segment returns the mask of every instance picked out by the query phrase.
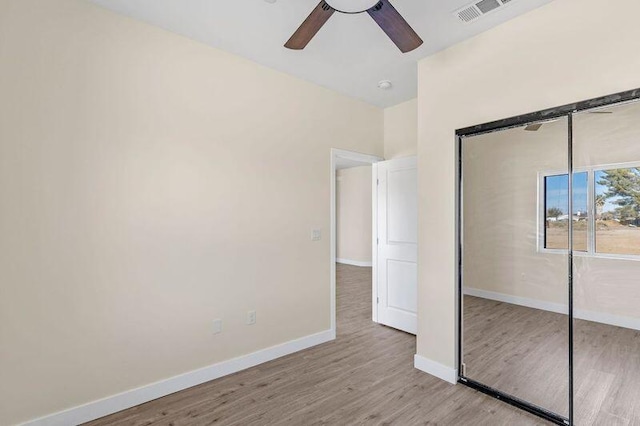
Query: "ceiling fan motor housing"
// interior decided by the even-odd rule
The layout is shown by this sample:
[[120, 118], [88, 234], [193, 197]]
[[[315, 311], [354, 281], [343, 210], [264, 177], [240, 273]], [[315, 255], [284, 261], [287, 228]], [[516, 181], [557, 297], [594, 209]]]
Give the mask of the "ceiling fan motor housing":
[[359, 13], [364, 12], [375, 6], [380, 0], [325, 0], [326, 3], [334, 9], [339, 12], [352, 13]]

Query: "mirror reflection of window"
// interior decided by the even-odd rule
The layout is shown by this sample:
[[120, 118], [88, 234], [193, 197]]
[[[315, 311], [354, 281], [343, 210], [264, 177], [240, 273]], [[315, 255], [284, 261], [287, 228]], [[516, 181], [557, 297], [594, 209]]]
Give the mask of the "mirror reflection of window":
[[595, 171], [595, 197], [596, 223], [595, 230], [596, 252], [606, 254], [640, 255], [640, 167], [603, 170]]
[[588, 172], [574, 173], [573, 186], [573, 214], [569, 216], [569, 194], [568, 174], [554, 175], [545, 177], [545, 240], [544, 249], [559, 249], [568, 250], [569, 220], [572, 219], [574, 224], [573, 229], [574, 234], [573, 241], [575, 251], [588, 251], [588, 222], [589, 218], [588, 199]]

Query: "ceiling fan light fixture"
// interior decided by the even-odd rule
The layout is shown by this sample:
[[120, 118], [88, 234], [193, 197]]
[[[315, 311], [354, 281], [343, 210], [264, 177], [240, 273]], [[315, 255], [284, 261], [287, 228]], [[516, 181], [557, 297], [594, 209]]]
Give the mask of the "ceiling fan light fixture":
[[347, 13], [361, 13], [366, 11], [376, 5], [380, 0], [325, 0], [328, 5], [337, 11]]

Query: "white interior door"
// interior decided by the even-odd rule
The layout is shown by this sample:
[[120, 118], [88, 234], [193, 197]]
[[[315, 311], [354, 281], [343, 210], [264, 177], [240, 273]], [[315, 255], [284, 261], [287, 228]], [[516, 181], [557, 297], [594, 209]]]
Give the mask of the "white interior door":
[[376, 256], [377, 308], [377, 322], [413, 334], [417, 334], [417, 223], [418, 219], [417, 208], [418, 203], [417, 190], [417, 157], [410, 157], [400, 159], [380, 162], [375, 165], [377, 182], [376, 212], [377, 222], [377, 241], [374, 241], [374, 249]]

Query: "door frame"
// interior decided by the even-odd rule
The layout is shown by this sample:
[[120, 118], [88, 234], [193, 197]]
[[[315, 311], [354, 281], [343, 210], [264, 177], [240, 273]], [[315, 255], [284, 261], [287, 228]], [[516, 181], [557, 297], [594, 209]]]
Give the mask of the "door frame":
[[[336, 245], [337, 241], [336, 222], [337, 211], [336, 210], [336, 178], [337, 164], [339, 159], [344, 159], [374, 165], [378, 162], [385, 160], [378, 156], [335, 148], [331, 148], [330, 153], [330, 315], [332, 338], [336, 338], [336, 253], [337, 249]], [[377, 195], [373, 185], [374, 179], [372, 179], [372, 211], [374, 216], [372, 218], [374, 232], [377, 232], [375, 227], [376, 221], [374, 206], [377, 200]], [[377, 285], [374, 273], [372, 281], [372, 294], [376, 294]], [[376, 239], [376, 233], [373, 233], [371, 239]], [[373, 259], [373, 269], [375, 273], [375, 259]]]

